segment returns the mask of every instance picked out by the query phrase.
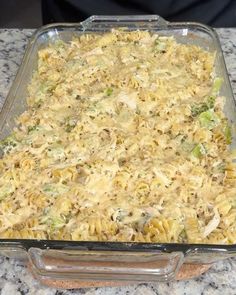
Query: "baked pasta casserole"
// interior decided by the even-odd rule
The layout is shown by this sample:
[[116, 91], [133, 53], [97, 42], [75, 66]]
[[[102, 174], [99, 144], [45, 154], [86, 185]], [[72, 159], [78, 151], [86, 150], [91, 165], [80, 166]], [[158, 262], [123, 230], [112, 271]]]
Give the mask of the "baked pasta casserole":
[[233, 153], [230, 149], [232, 127], [224, 114], [224, 97], [219, 96], [222, 79], [214, 74], [215, 54], [197, 46], [178, 43], [173, 36], [162, 36], [145, 31], [113, 30], [103, 34], [85, 34], [75, 38], [70, 42], [58, 41], [38, 51], [38, 65], [30, 83], [26, 110], [17, 120], [17, 125], [12, 134], [1, 142], [2, 156], [0, 160], [0, 238], [49, 239], [58, 240], [95, 241], [154, 242], [236, 244], [236, 173]]

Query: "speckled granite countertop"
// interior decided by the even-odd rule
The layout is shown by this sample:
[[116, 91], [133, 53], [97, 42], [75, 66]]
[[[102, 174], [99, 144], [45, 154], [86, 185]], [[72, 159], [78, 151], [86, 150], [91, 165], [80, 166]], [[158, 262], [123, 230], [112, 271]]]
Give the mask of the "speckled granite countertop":
[[[205, 274], [193, 280], [178, 282], [150, 284], [144, 284], [115, 288], [97, 288], [74, 290], [58, 290], [42, 286], [37, 283], [25, 267], [18, 261], [0, 257], [0, 287], [1, 295], [18, 295], [22, 294], [37, 295], [70, 295], [75, 294], [98, 295], [119, 295], [124, 294], [131, 295], [185, 295], [206, 295], [215, 294], [236, 295], [236, 259], [230, 259], [217, 263]], [[33, 30], [3, 29], [0, 32], [0, 107], [1, 107], [7, 94], [22, 58], [28, 38], [32, 35]], [[218, 29], [217, 31], [220, 37], [224, 53], [227, 66], [235, 96], [236, 96], [236, 29]]]

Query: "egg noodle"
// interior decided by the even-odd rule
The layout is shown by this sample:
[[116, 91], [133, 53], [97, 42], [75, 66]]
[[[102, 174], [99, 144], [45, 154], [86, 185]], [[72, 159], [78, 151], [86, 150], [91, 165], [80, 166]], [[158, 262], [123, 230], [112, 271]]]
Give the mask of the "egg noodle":
[[198, 243], [236, 244], [236, 173], [233, 153], [228, 149], [231, 142], [231, 128], [223, 112], [224, 98], [219, 95], [221, 78], [214, 75], [215, 54], [197, 46], [178, 43], [174, 37], [159, 36], [145, 31], [114, 30], [103, 34], [85, 34], [74, 38], [70, 43], [58, 41], [38, 51], [38, 65], [29, 86], [28, 108], [17, 120], [17, 126], [11, 135], [0, 143], [3, 155], [0, 161], [0, 238], [50, 239], [84, 241], [113, 241]]

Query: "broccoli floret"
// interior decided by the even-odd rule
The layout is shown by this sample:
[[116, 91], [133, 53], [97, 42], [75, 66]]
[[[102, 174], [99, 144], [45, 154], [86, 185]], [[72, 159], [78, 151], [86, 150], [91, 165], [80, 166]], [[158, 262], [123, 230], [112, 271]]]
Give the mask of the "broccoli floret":
[[113, 92], [113, 89], [109, 87], [105, 90], [105, 94], [108, 96], [111, 96]]
[[206, 150], [203, 144], [197, 144], [193, 149], [191, 152], [192, 155], [197, 158], [201, 158], [202, 156], [206, 154]]
[[220, 120], [213, 110], [212, 111], [211, 109], [201, 113], [198, 118], [201, 126], [204, 127], [209, 128], [207, 129], [212, 129], [219, 124]]
[[15, 148], [16, 148], [19, 142], [15, 139], [14, 135], [10, 135], [10, 136], [6, 138], [0, 142], [0, 148], [3, 152], [4, 154], [8, 153]]
[[34, 126], [29, 126], [27, 130], [28, 130], [28, 134], [34, 131], [38, 131], [39, 129], [39, 125], [32, 125]]
[[57, 196], [66, 192], [69, 190], [68, 186], [65, 185], [60, 183], [50, 183], [52, 184], [48, 183], [50, 184], [45, 184], [42, 189], [42, 190], [44, 193], [53, 197], [57, 197]]
[[224, 130], [225, 137], [226, 141], [227, 144], [231, 144], [232, 140], [232, 132], [231, 127], [227, 124]]
[[213, 83], [212, 92], [211, 90], [211, 95], [207, 98], [206, 102], [205, 102], [201, 104], [193, 105], [191, 109], [192, 115], [194, 117], [198, 116], [199, 115], [203, 112], [205, 112], [211, 109], [214, 109], [215, 101], [216, 101], [216, 97], [218, 94], [220, 90], [223, 80], [220, 78], [216, 78]]
[[212, 91], [212, 95], [214, 96], [217, 96], [218, 95], [223, 82], [223, 79], [218, 77], [216, 78], [215, 79], [213, 83]]

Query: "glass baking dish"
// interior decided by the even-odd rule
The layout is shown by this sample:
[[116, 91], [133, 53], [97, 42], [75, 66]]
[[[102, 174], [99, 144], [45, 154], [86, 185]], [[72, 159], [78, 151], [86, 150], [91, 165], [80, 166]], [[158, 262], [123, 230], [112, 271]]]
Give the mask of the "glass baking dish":
[[[236, 255], [236, 245], [176, 244], [171, 243], [167, 244], [143, 243], [87, 242], [35, 240], [0, 239], [0, 254], [13, 257], [28, 259], [34, 274], [40, 278], [46, 278], [89, 281], [122, 281], [135, 282], [165, 281], [174, 279], [182, 263], [199, 264], [210, 264], [218, 260], [228, 258]], [[29, 43], [22, 63], [0, 114], [0, 140], [9, 135], [15, 125], [15, 118], [26, 109], [27, 86], [37, 65], [37, 54], [38, 50], [59, 39], [70, 41], [73, 36], [92, 32], [103, 33], [115, 27], [121, 27], [127, 30], [146, 30], [167, 36], [174, 36], [179, 42], [198, 45], [210, 51], [216, 51], [216, 75], [222, 77], [224, 81], [220, 94], [226, 97], [225, 114], [231, 122], [235, 124], [235, 104], [220, 44], [216, 33], [209, 27], [196, 23], [170, 23], [156, 15], [148, 16], [93, 16], [81, 23], [71, 24], [62, 23], [45, 26], [35, 32]], [[235, 147], [235, 137], [231, 145]]]

